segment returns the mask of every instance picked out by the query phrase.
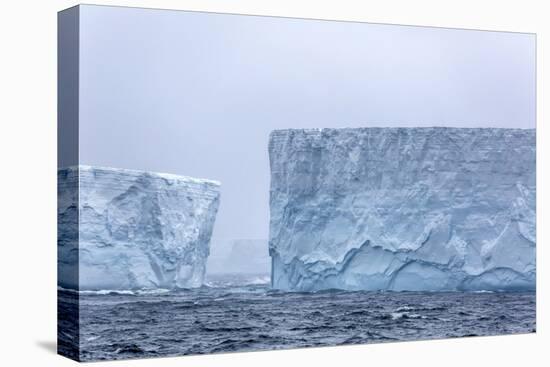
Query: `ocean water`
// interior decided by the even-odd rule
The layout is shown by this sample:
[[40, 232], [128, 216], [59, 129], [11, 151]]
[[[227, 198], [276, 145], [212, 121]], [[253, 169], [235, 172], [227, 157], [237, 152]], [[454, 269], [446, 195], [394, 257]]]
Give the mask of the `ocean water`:
[[[194, 290], [123, 292], [87, 292], [59, 291], [59, 311], [60, 315], [59, 348], [69, 354], [80, 341], [80, 359], [87, 361], [245, 351], [432, 339], [536, 332], [535, 292], [488, 293], [370, 292], [354, 292], [334, 290], [311, 293], [290, 293], [270, 290], [267, 276], [244, 277], [229, 277], [209, 278], [207, 286]], [[76, 327], [78, 318], [80, 325], [79, 341], [72, 338], [67, 330]]]

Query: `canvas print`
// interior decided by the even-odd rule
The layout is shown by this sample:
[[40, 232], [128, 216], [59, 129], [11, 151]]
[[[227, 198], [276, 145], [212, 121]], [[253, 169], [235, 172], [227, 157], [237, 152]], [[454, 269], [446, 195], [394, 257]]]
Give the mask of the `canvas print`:
[[58, 13], [58, 352], [78, 361], [89, 361], [375, 343], [536, 332], [536, 201], [535, 34], [531, 34], [85, 5], [80, 5]]

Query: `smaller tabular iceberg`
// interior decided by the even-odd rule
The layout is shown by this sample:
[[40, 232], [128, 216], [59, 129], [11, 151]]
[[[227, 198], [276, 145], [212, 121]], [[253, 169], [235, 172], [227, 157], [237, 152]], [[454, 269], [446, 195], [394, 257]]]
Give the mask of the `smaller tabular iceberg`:
[[207, 274], [269, 274], [271, 261], [268, 252], [268, 243], [267, 239], [235, 239], [230, 241], [222, 241], [211, 247], [211, 253], [208, 262]]
[[361, 128], [355, 129], [289, 130], [274, 131], [270, 137], [269, 148], [271, 171], [270, 212], [270, 254], [272, 258], [272, 284], [275, 289], [309, 291], [331, 288], [354, 290], [444, 291], [449, 290], [518, 290], [535, 289], [535, 130], [512, 129], [407, 128]]
[[122, 169], [78, 166], [58, 170], [58, 273], [60, 287], [83, 290], [103, 290], [171, 288], [184, 288], [197, 287], [203, 285], [210, 239], [219, 203], [219, 182], [180, 176]]

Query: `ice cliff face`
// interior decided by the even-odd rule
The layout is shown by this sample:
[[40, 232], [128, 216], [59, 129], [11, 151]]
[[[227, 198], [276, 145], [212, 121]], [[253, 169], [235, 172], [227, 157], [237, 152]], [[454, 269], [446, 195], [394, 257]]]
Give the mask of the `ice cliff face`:
[[269, 144], [271, 171], [270, 211], [270, 254], [272, 258], [272, 284], [275, 289], [307, 291], [335, 288], [354, 290], [512, 290], [535, 289], [535, 131], [514, 129], [408, 128], [362, 128], [358, 129], [287, 130], [272, 131]]
[[120, 169], [79, 166], [58, 170], [59, 203], [58, 208], [59, 231], [58, 242], [59, 281], [61, 286], [80, 290], [158, 288], [185, 288], [201, 286], [204, 280], [205, 266], [209, 251], [209, 243], [219, 203], [219, 182], [172, 175]]

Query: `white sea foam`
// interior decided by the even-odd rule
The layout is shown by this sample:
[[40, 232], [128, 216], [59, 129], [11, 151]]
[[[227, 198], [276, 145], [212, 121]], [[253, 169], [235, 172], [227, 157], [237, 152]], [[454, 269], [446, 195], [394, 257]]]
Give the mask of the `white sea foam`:
[[269, 275], [265, 275], [267, 276], [259, 276], [251, 280], [249, 284], [256, 285], [265, 284], [269, 284], [271, 280]]
[[172, 291], [169, 289], [157, 288], [159, 289], [150, 289], [128, 290], [110, 290], [106, 289], [98, 290], [78, 290], [65, 288], [58, 286], [58, 290], [83, 295], [107, 295], [111, 294], [118, 295], [151, 295], [162, 294], [167, 293]]
[[391, 313], [391, 317], [393, 321], [394, 320], [400, 319], [404, 317], [405, 313], [399, 312], [393, 312], [395, 313]]

